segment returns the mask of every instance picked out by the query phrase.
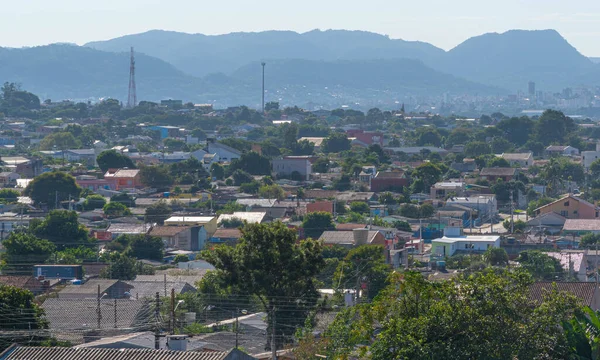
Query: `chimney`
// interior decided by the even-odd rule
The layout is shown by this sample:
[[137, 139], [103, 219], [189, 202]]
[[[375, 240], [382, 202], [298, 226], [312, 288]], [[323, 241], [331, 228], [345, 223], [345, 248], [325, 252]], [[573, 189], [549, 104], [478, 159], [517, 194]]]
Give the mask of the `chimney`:
[[187, 351], [187, 340], [188, 336], [186, 335], [169, 335], [167, 338], [167, 342], [168, 348], [169, 350], [180, 351]]

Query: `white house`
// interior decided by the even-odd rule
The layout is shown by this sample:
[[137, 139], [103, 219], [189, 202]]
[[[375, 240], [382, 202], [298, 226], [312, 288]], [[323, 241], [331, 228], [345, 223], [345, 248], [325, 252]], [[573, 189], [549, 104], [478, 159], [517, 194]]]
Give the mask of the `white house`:
[[458, 252], [463, 253], [482, 253], [491, 248], [500, 248], [500, 235], [462, 235], [460, 228], [454, 227], [448, 227], [444, 229], [444, 237], [432, 240], [432, 245], [431, 254], [435, 256], [445, 257], [454, 255]]
[[479, 217], [483, 219], [489, 219], [490, 216], [494, 216], [498, 213], [497, 206], [497, 201], [495, 195], [477, 195], [479, 196], [463, 197], [453, 197], [448, 199], [446, 203], [448, 207], [449, 206], [454, 204], [464, 206], [478, 211]]
[[229, 162], [234, 159], [239, 159], [241, 156], [241, 152], [231, 147], [224, 144], [212, 141], [208, 143], [208, 153], [213, 154], [217, 154], [220, 160], [224, 162]]
[[575, 148], [571, 146], [555, 145], [549, 145], [545, 150], [547, 155], [550, 156], [555, 155], [570, 156], [574, 156], [579, 155], [579, 149]]
[[533, 159], [533, 155], [530, 151], [529, 153], [504, 153], [500, 156], [504, 159], [512, 166], [517, 166], [523, 168], [528, 168], [533, 165], [534, 157]]
[[592, 163], [600, 158], [600, 142], [596, 144], [596, 150], [594, 151], [585, 151], [581, 152], [582, 158], [582, 164], [587, 171], [590, 167]]

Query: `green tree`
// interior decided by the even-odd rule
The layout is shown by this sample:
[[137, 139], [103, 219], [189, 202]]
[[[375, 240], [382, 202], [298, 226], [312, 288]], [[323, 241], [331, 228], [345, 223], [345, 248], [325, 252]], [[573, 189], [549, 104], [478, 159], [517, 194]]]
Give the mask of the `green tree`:
[[145, 213], [144, 221], [147, 223], [156, 223], [163, 226], [164, 221], [170, 217], [172, 213], [172, 210], [166, 202], [167, 201], [159, 201], [153, 204], [146, 208]]
[[600, 234], [589, 233], [584, 235], [583, 235], [580, 240], [579, 246], [582, 247], [593, 248], [593, 246], [599, 243], [600, 243]]
[[129, 235], [129, 248], [128, 255], [132, 256], [138, 259], [146, 259], [153, 260], [162, 261], [164, 254], [164, 243], [160, 237], [146, 235], [141, 233], [140, 235]]
[[326, 212], [313, 212], [305, 215], [304, 217], [302, 226], [304, 230], [305, 236], [308, 238], [318, 239], [324, 231], [331, 230], [335, 230], [335, 225], [331, 214]]
[[472, 134], [472, 130], [465, 128], [459, 128], [454, 128], [446, 140], [446, 146], [450, 147], [454, 145], [463, 145], [467, 143], [471, 140]]
[[[526, 224], [523, 220], [517, 219], [519, 220], [514, 221], [513, 227], [515, 233], [523, 233], [527, 226], [527, 222]], [[511, 228], [511, 224], [510, 219], [505, 219], [502, 224], [503, 226], [506, 230], [510, 230]]]
[[48, 336], [42, 331], [37, 330], [48, 329], [48, 322], [45, 318], [43, 309], [38, 305], [31, 291], [7, 285], [0, 285], [0, 315], [3, 320], [0, 325], [0, 329], [8, 335], [0, 338], [0, 351], [3, 351], [11, 345], [15, 343], [24, 345], [28, 345], [32, 344], [39, 345], [49, 340]]
[[81, 147], [81, 141], [74, 137], [72, 133], [68, 132], [57, 132], [49, 134], [40, 141], [39, 146], [40, 150], [51, 150], [55, 149], [60, 150], [73, 149], [77, 149]]
[[510, 167], [510, 163], [508, 161], [501, 157], [497, 157], [495, 156], [488, 161], [487, 166], [488, 167]]
[[265, 112], [268, 112], [272, 110], [279, 110], [279, 102], [272, 101], [270, 102], [265, 103]]
[[440, 181], [443, 173], [441, 169], [438, 165], [428, 162], [429, 163], [424, 163], [416, 167], [412, 174], [412, 177], [418, 179], [422, 180], [424, 184], [424, 188], [428, 191], [431, 186]]
[[421, 127], [417, 129], [417, 138], [416, 145], [421, 146], [434, 146], [438, 147], [441, 146], [442, 138], [439, 132], [436, 128], [431, 127]]
[[375, 298], [387, 285], [387, 280], [391, 270], [385, 261], [385, 252], [383, 246], [373, 245], [362, 245], [351, 250], [339, 264], [334, 276], [334, 284], [339, 284], [339, 290], [353, 288], [366, 283], [367, 298], [371, 299]]
[[133, 258], [125, 254], [114, 252], [109, 255], [109, 266], [108, 266], [101, 270], [100, 277], [109, 279], [128, 280], [133, 280], [138, 275], [138, 271], [140, 267], [137, 261]]
[[121, 203], [117, 202], [111, 202], [104, 205], [103, 210], [104, 214], [112, 218], [116, 217], [120, 217], [128, 215], [131, 215], [131, 212], [127, 206]]
[[502, 248], [491, 247], [487, 249], [483, 256], [484, 256], [485, 261], [489, 264], [494, 266], [501, 265], [503, 266], [508, 264], [509, 259], [506, 250]]
[[529, 137], [533, 132], [534, 127], [534, 123], [528, 116], [524, 116], [519, 118], [515, 117], [509, 119], [505, 119], [500, 122], [495, 126], [503, 132], [506, 139], [511, 143], [517, 146], [521, 146], [527, 143]]
[[221, 226], [225, 228], [238, 228], [244, 225], [244, 220], [243, 222], [240, 218], [234, 217], [232, 218], [224, 219], [218, 224]]
[[251, 151], [250, 152], [242, 154], [240, 158], [232, 160], [229, 166], [230, 171], [242, 170], [250, 174], [255, 175], [271, 175], [271, 165], [269, 159], [255, 152]]
[[369, 205], [365, 202], [351, 202], [350, 207], [351, 211], [354, 212], [362, 214], [370, 214], [370, 209]]
[[186, 262], [190, 261], [190, 259], [188, 255], [183, 254], [179, 254], [175, 256], [172, 262], [173, 264], [177, 264], [181, 262]]
[[397, 203], [397, 200], [394, 198], [392, 193], [390, 192], [384, 192], [379, 195], [379, 201], [381, 204], [388, 205], [393, 205]]
[[481, 141], [474, 141], [467, 143], [465, 147], [465, 155], [472, 158], [483, 155], [490, 154], [492, 153], [492, 150], [489, 144], [485, 142]]
[[34, 202], [38, 204], [45, 204], [50, 208], [54, 208], [59, 207], [55, 200], [62, 201], [73, 199], [78, 199], [81, 190], [77, 185], [74, 177], [66, 173], [54, 171], [55, 172], [47, 172], [35, 177], [27, 186], [23, 192], [25, 196], [31, 197]]
[[240, 169], [238, 169], [233, 172], [232, 176], [234, 185], [239, 186], [245, 183], [249, 183], [255, 180], [254, 179], [249, 173], [248, 173]]
[[41, 239], [32, 234], [21, 232], [12, 232], [7, 239], [2, 242], [5, 251], [2, 255], [3, 272], [7, 274], [18, 275], [31, 275], [33, 267], [33, 265], [45, 263], [50, 257], [56, 249], [55, 244], [45, 239]]
[[[317, 291], [315, 278], [323, 264], [321, 245], [317, 241], [309, 240], [298, 242], [295, 231], [288, 228], [280, 222], [269, 224], [248, 224], [242, 230], [242, 236], [235, 247], [220, 246], [213, 252], [204, 252], [206, 259], [217, 268], [218, 274], [224, 278], [226, 283], [239, 288], [243, 292], [257, 297], [268, 315], [268, 332], [276, 331], [277, 344], [267, 343], [268, 347], [274, 346], [278, 348], [290, 341], [297, 328], [302, 326], [315, 306], [319, 296]], [[295, 299], [291, 303], [288, 299]]]
[[405, 221], [400, 220], [396, 220], [393, 224], [393, 227], [399, 230], [408, 232], [412, 232], [412, 229], [409, 223]]
[[58, 250], [62, 250], [73, 247], [86, 246], [90, 245], [90, 240], [88, 236], [88, 231], [86, 227], [78, 222], [78, 217], [76, 211], [57, 210], [53, 210], [41, 221], [30, 221], [29, 229], [31, 233], [41, 238], [46, 239], [55, 244]]
[[337, 153], [342, 151], [349, 150], [351, 146], [351, 142], [350, 141], [345, 133], [338, 132], [334, 132], [327, 137], [323, 140], [321, 148], [323, 152], [328, 153]]
[[282, 187], [276, 184], [272, 184], [274, 185], [265, 185], [260, 187], [258, 191], [259, 195], [263, 198], [272, 199], [283, 200], [285, 197], [285, 193]]
[[88, 210], [99, 209], [104, 207], [106, 203], [106, 199], [102, 196], [97, 194], [91, 194], [93, 195], [88, 195], [82, 205], [84, 210]]
[[535, 280], [548, 280], [552, 281], [557, 280], [564, 279], [565, 273], [559, 260], [544, 253], [537, 251], [522, 251], [516, 261], [520, 263], [522, 268], [529, 272]]
[[17, 201], [17, 198], [21, 195], [18, 191], [11, 189], [6, 188], [4, 189], [0, 189], [0, 199], [4, 202], [8, 202], [8, 203]]
[[546, 110], [539, 118], [535, 125], [535, 130], [536, 138], [541, 142], [545, 144], [562, 143], [570, 134], [572, 132], [576, 130], [576, 125], [572, 119], [564, 115], [561, 111], [551, 110]]
[[211, 174], [212, 177], [218, 180], [223, 180], [225, 173], [223, 166], [217, 163], [213, 163], [211, 166], [210, 170]]
[[109, 168], [113, 168], [118, 169], [123, 168], [136, 169], [135, 165], [129, 157], [122, 154], [121, 153], [111, 149], [112, 150], [107, 150], [100, 153], [97, 158], [97, 163], [100, 168], [102, 172], [106, 172]]
[[312, 165], [312, 171], [316, 172], [317, 173], [326, 173], [328, 172], [329, 164], [329, 159], [326, 157], [319, 157]]
[[121, 203], [128, 207], [135, 207], [135, 200], [125, 192], [122, 192], [122, 193], [114, 195], [110, 198], [110, 202], [113, 203]]
[[589, 171], [594, 178], [596, 178], [600, 177], [600, 159], [596, 160], [590, 165]]
[[142, 166], [139, 173], [140, 177], [140, 181], [145, 185], [153, 188], [162, 189], [167, 189], [174, 184], [174, 180], [172, 176], [171, 176], [167, 167], [163, 166]]
[[335, 190], [342, 191], [346, 191], [350, 189], [352, 185], [351, 180], [349, 175], [345, 174], [343, 174], [339, 179], [335, 179], [333, 183], [333, 186]]

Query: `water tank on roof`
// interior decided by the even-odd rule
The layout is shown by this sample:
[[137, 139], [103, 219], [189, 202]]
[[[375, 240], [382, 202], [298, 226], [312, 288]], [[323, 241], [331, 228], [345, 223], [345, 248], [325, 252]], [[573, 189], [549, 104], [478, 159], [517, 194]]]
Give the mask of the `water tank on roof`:
[[358, 246], [359, 245], [363, 245], [367, 244], [369, 230], [367, 229], [354, 229], [353, 232], [354, 241], [354, 245]]
[[171, 335], [167, 337], [168, 344], [168, 348], [171, 350], [180, 351], [187, 351], [187, 335]]

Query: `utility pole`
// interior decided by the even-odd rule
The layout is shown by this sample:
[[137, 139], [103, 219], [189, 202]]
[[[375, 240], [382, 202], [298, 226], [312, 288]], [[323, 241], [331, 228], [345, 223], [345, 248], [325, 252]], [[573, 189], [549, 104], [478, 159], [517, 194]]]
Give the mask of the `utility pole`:
[[116, 330], [117, 326], [117, 300], [115, 297], [114, 302], [114, 327]]
[[277, 356], [276, 337], [276, 326], [275, 311], [276, 309], [273, 305], [272, 312], [272, 333], [271, 342], [272, 356], [272, 360], [277, 360]]
[[266, 63], [264, 62], [261, 63], [262, 69], [262, 113], [264, 116], [265, 110], [265, 67]]
[[155, 300], [155, 316], [156, 320], [155, 337], [155, 348], [156, 350], [160, 349], [160, 325], [159, 327], [160, 321], [160, 293], [156, 291]]
[[238, 341], [239, 327], [239, 323], [238, 319], [239, 315], [239, 308], [237, 308], [236, 311], [235, 317], [236, 321], [235, 326], [236, 326], [235, 331], [235, 349], [238, 349]]
[[596, 291], [598, 288], [598, 243], [596, 243], [596, 253], [594, 257], [594, 278], [596, 281]]
[[513, 196], [514, 191], [511, 188], [510, 197], [510, 204], [511, 228], [511, 234], [514, 234], [514, 221]]
[[174, 335], [175, 331], [175, 288], [171, 289], [170, 308], [170, 322], [171, 334]]
[[101, 301], [100, 284], [98, 284], [97, 289], [97, 328], [100, 329], [101, 327], [101, 306], [100, 308]]

